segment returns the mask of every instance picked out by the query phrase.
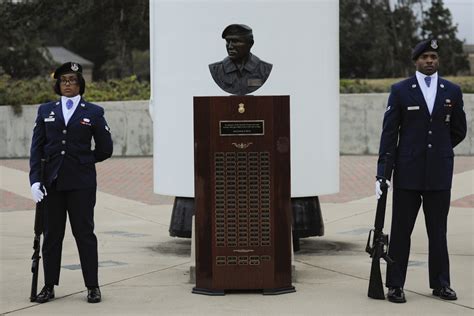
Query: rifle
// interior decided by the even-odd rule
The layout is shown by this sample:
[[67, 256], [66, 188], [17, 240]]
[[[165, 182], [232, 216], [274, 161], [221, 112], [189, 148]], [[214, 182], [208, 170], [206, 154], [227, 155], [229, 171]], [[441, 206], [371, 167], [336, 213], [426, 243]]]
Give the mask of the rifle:
[[[41, 236], [43, 233], [43, 211], [44, 197], [43, 200], [37, 203], [36, 204], [34, 230], [35, 235], [33, 245], [34, 252], [32, 256], [32, 267], [31, 265], [32, 279], [30, 301], [32, 302], [36, 301], [37, 293], [38, 275], [39, 269], [41, 242]], [[44, 184], [44, 171], [46, 160], [41, 158], [40, 173], [40, 190]]]
[[383, 230], [385, 215], [388, 186], [387, 182], [390, 178], [392, 170], [393, 161], [390, 153], [387, 153], [385, 159], [384, 173], [383, 177], [378, 177], [379, 181], [381, 178], [381, 186], [382, 194], [378, 200], [377, 205], [374, 229], [370, 230], [366, 247], [366, 252], [369, 253], [372, 259], [370, 277], [368, 292], [368, 297], [375, 299], [385, 299], [380, 267], [380, 258], [384, 259], [389, 265], [393, 264], [393, 260], [388, 256], [387, 251], [389, 238], [388, 234], [384, 234]]

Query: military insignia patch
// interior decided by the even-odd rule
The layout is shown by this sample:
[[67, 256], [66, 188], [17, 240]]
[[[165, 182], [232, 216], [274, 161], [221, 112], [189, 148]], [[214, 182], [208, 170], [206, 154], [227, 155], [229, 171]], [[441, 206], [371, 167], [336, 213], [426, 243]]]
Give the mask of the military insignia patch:
[[76, 63], [72, 63], [71, 66], [71, 70], [75, 72], [77, 72], [79, 69], [78, 65]]
[[262, 79], [258, 79], [259, 78], [255, 79], [248, 79], [247, 83], [249, 87], [254, 87], [252, 86], [258, 87], [262, 86], [263, 82], [262, 83]]
[[431, 40], [431, 41], [430, 45], [432, 49], [437, 49], [438, 47], [438, 45], [437, 40]]

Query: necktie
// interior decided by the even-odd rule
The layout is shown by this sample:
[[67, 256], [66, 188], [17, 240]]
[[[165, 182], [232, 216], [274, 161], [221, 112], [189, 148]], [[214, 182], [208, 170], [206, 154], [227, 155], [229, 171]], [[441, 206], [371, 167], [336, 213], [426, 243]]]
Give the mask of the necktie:
[[73, 106], [73, 101], [69, 99], [66, 101], [66, 107], [69, 111]]
[[425, 77], [424, 79], [427, 86], [428, 87], [430, 87], [431, 79], [431, 77], [429, 76]]

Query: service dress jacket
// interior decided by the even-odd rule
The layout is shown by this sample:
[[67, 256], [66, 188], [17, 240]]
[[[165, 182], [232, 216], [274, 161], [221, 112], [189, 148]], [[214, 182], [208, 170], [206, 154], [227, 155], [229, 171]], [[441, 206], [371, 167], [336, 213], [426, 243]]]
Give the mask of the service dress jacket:
[[400, 189], [430, 191], [443, 190], [450, 190], [452, 183], [454, 153], [452, 149], [465, 138], [467, 129], [466, 116], [463, 107], [463, 101], [461, 89], [458, 85], [439, 77], [435, 101], [431, 116], [415, 75], [392, 86], [386, 110], [384, 115], [377, 170], [377, 177], [383, 176], [386, 153], [390, 153], [394, 158], [393, 186]]
[[[100, 162], [112, 156], [113, 146], [110, 129], [104, 117], [104, 111], [102, 107], [85, 101], [82, 97], [67, 125], [65, 124], [60, 100], [43, 104], [39, 107], [33, 133], [30, 155], [30, 184], [40, 181], [40, 164], [42, 158], [46, 159], [44, 177], [46, 186], [50, 186], [52, 182], [56, 180], [56, 187], [57, 191], [97, 187], [95, 163]], [[94, 142], [94, 148], [92, 144], [92, 138]]]

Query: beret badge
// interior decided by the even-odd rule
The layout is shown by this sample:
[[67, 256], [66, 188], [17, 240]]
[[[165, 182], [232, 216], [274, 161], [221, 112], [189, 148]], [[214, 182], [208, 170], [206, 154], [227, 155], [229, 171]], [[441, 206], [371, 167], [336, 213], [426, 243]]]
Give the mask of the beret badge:
[[78, 64], [74, 63], [71, 63], [71, 70], [75, 72], [77, 72], [79, 69]]
[[431, 40], [431, 41], [430, 45], [432, 49], [437, 49], [438, 47], [438, 45], [437, 40]]

